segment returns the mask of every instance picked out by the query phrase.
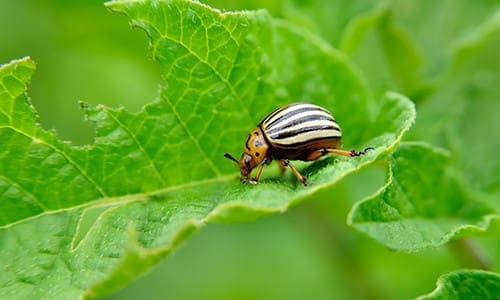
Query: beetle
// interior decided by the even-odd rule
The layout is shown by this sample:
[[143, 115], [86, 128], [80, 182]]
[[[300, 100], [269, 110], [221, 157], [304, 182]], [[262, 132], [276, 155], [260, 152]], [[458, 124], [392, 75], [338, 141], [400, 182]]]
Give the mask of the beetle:
[[[281, 107], [268, 114], [248, 136], [243, 152], [239, 161], [227, 152], [223, 156], [235, 162], [240, 169], [241, 181], [255, 184], [259, 181], [264, 165], [270, 164], [273, 159], [278, 160], [283, 171], [289, 167], [298, 180], [306, 186], [308, 180], [289, 162], [291, 160], [314, 161], [329, 153], [352, 157], [365, 155], [368, 150], [374, 150], [372, 146], [358, 152], [354, 150], [347, 151], [338, 149], [341, 143], [341, 129], [332, 115], [329, 111], [317, 105], [306, 103], [293, 103]], [[249, 180], [250, 174], [255, 167], [258, 167], [255, 177]]]

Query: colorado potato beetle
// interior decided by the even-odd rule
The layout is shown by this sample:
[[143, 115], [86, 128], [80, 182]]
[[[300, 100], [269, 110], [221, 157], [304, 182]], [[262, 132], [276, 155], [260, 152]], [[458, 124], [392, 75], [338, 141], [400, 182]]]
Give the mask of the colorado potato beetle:
[[[329, 153], [353, 157], [363, 155], [374, 147], [368, 147], [362, 151], [349, 150], [351, 151], [336, 149], [340, 146], [341, 136], [341, 129], [330, 112], [323, 108], [316, 105], [305, 103], [293, 103], [279, 108], [268, 114], [248, 136], [243, 152], [239, 161], [230, 154], [225, 152], [225, 157], [233, 161], [239, 166], [243, 182], [258, 183], [264, 166], [274, 159], [278, 160], [283, 170], [288, 166], [300, 182], [307, 186], [307, 179], [291, 164], [290, 160], [314, 161]], [[249, 180], [250, 172], [258, 166], [255, 177]]]

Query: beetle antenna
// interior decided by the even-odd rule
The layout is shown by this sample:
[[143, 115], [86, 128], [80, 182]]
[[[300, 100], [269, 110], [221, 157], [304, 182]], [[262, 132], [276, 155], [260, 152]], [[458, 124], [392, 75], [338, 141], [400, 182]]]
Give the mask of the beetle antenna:
[[238, 160], [234, 158], [231, 154], [226, 152], [224, 155], [224, 157], [225, 157], [233, 161], [238, 165], [239, 165], [239, 164]]

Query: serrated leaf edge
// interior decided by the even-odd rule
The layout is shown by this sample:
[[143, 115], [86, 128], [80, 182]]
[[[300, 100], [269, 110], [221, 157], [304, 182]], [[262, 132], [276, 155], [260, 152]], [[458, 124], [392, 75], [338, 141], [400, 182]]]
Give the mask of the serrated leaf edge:
[[[457, 227], [446, 234], [443, 237], [438, 243], [430, 244], [425, 246], [408, 249], [392, 249], [398, 251], [411, 253], [423, 250], [436, 248], [443, 245], [462, 234], [466, 234], [470, 231], [474, 231], [484, 233], [488, 231], [493, 221], [497, 221], [500, 222], [500, 215], [494, 214], [487, 214], [482, 217], [480, 222], [484, 223], [484, 226], [470, 224], [462, 225]], [[373, 194], [355, 203], [349, 212], [347, 218], [347, 224], [357, 229], [353, 221], [354, 215], [357, 210], [363, 203], [368, 202], [382, 194], [393, 182], [393, 172], [390, 166], [388, 168], [388, 178], [385, 184], [377, 191]], [[442, 148], [436, 147], [426, 142], [416, 141], [411, 141], [409, 142], [404, 142], [403, 145], [408, 146], [422, 146], [433, 152], [438, 153], [449, 158], [450, 152]], [[378, 240], [368, 235], [371, 238]], [[364, 223], [370, 223], [369, 221]], [[365, 232], [359, 231], [365, 234]]]

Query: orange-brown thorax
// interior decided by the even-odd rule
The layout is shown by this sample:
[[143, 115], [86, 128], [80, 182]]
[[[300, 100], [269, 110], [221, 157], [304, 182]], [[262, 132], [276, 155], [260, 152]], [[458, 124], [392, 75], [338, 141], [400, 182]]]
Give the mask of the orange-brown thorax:
[[260, 128], [258, 126], [250, 133], [245, 144], [244, 150], [239, 161], [240, 171], [242, 176], [246, 177], [251, 173], [252, 169], [261, 164], [266, 157], [268, 157], [268, 152], [269, 146]]

